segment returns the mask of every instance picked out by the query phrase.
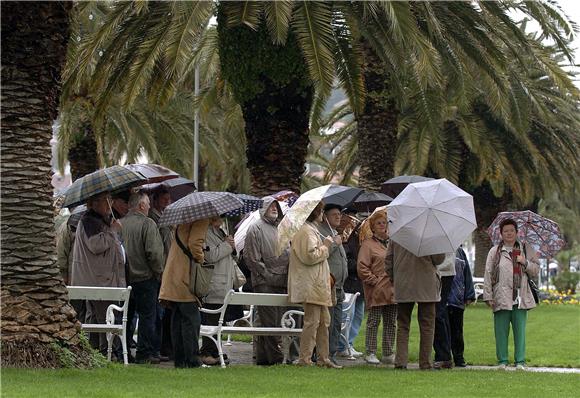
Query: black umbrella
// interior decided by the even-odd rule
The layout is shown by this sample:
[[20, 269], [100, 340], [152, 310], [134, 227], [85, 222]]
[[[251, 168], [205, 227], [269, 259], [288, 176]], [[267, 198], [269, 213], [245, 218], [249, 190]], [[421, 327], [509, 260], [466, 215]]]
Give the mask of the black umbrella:
[[324, 196], [323, 200], [325, 204], [334, 204], [344, 208], [350, 206], [358, 197], [360, 195], [365, 191], [360, 188], [337, 185], [333, 184], [327, 191]]
[[386, 181], [381, 184], [381, 192], [394, 198], [400, 194], [407, 185], [411, 183], [421, 182], [431, 180], [434, 178], [412, 175], [402, 175], [390, 179]]
[[354, 201], [353, 206], [357, 211], [370, 213], [375, 210], [375, 208], [386, 205], [394, 200], [390, 196], [377, 192], [364, 192]]
[[143, 185], [141, 188], [151, 192], [156, 189], [160, 188], [165, 189], [169, 192], [173, 203], [180, 199], [195, 191], [196, 187], [194, 181], [181, 177], [177, 178], [169, 179], [159, 183]]

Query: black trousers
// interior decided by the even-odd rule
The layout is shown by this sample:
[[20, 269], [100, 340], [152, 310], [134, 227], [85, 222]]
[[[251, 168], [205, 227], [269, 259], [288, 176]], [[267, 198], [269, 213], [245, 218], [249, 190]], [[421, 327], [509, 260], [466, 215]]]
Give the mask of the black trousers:
[[336, 289], [336, 300], [337, 302], [335, 306], [329, 308], [331, 319], [329, 329], [329, 353], [331, 358], [335, 357], [337, 353], [337, 348], [340, 342], [341, 335], [342, 317], [342, 311], [343, 299], [342, 301], [343, 289]]
[[178, 303], [176, 302], [172, 308], [172, 314], [171, 331], [174, 354], [174, 363], [176, 368], [185, 368], [200, 367], [202, 364], [199, 357], [199, 340], [201, 321], [200, 312], [195, 302]]
[[441, 300], [436, 306], [436, 316], [434, 342], [433, 345], [435, 352], [435, 361], [451, 361], [451, 341], [450, 326], [447, 308], [447, 302], [451, 289], [454, 276], [445, 276], [441, 278], [442, 285], [441, 290]]
[[455, 365], [461, 365], [465, 364], [464, 353], [463, 323], [464, 315], [464, 309], [452, 306], [448, 306], [447, 309], [449, 317], [450, 328], [451, 336], [451, 347], [453, 358]]

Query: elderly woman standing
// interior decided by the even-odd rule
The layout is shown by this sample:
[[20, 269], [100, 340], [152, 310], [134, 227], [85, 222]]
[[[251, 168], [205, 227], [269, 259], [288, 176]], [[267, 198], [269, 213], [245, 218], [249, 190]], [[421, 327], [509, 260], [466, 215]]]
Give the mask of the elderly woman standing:
[[[342, 368], [329, 360], [329, 334], [330, 316], [328, 308], [332, 306], [331, 285], [331, 279], [328, 261], [329, 249], [333, 242], [333, 238], [329, 237], [322, 241], [316, 225], [322, 222], [324, 205], [321, 201], [308, 217], [306, 222], [293, 237], [289, 263], [288, 292], [290, 303], [303, 303], [304, 310], [303, 331], [301, 336], [300, 351], [298, 365], [305, 366], [313, 365], [311, 359], [315, 345], [318, 356], [317, 365], [330, 368]], [[337, 236], [337, 240], [341, 238]]]
[[508, 342], [510, 322], [513, 330], [515, 350], [514, 354], [516, 369], [525, 369], [525, 332], [528, 310], [534, 308], [536, 304], [528, 283], [528, 278], [537, 276], [539, 268], [536, 253], [532, 248], [517, 240], [517, 223], [512, 219], [506, 219], [500, 223], [501, 242], [490, 250], [487, 257], [484, 279], [484, 302], [493, 309], [497, 359], [500, 368], [505, 368], [508, 363]]
[[364, 225], [361, 234], [362, 243], [359, 250], [357, 268], [358, 274], [363, 283], [366, 305], [368, 309], [367, 328], [365, 343], [366, 353], [365, 361], [370, 364], [380, 364], [376, 356], [377, 348], [377, 333], [382, 315], [383, 321], [382, 350], [382, 362], [386, 364], [393, 364], [395, 359], [394, 350], [396, 326], [397, 308], [394, 298], [394, 290], [389, 276], [386, 271], [385, 262], [387, 251], [387, 244], [388, 240], [386, 211], [376, 211], [366, 221], [372, 236], [365, 236]]

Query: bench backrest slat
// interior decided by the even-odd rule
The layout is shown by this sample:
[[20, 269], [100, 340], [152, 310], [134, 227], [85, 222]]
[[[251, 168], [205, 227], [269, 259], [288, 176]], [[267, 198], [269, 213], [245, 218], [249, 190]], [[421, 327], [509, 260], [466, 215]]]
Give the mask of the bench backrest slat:
[[131, 288], [96, 287], [80, 286], [67, 286], [68, 294], [70, 300], [85, 300], [108, 301], [125, 301], [129, 299]]
[[232, 293], [231, 298], [228, 304], [243, 305], [270, 306], [302, 306], [299, 304], [293, 304], [288, 301], [288, 295], [284, 294], [264, 293], [247, 293], [245, 292], [239, 293], [235, 292], [237, 293]]

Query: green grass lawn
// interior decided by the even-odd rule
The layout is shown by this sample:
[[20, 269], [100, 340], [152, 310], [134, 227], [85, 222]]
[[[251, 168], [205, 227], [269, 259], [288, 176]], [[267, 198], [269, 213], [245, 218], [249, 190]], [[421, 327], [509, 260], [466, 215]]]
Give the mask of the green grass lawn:
[[[572, 305], [541, 305], [528, 313], [526, 361], [529, 366], [572, 367], [580, 368], [580, 306]], [[494, 334], [493, 329], [493, 315], [490, 309], [482, 302], [468, 307], [465, 313], [464, 323], [465, 357], [468, 364], [487, 365], [496, 365]], [[419, 333], [415, 307], [412, 323], [409, 350], [410, 362], [418, 362]], [[355, 342], [355, 348], [364, 353], [366, 325], [366, 318]], [[233, 336], [236, 340], [250, 342], [251, 336]], [[510, 361], [513, 361], [513, 340], [510, 340], [509, 350], [510, 356]], [[379, 329], [379, 356], [381, 344], [381, 333]]]
[[[33, 370], [1, 369], [1, 397], [162, 397], [284, 397], [372, 397], [376, 396], [421, 397], [445, 396], [450, 397], [484, 396], [489, 397], [576, 397], [580, 387], [580, 375], [476, 370], [422, 371], [396, 371], [392, 369], [361, 366], [337, 370], [280, 366], [266, 368], [251, 366], [236, 366], [224, 370], [219, 368], [182, 370], [144, 366], [131, 366], [126, 368], [115, 363], [105, 368], [90, 370]], [[544, 305], [530, 312], [528, 320], [528, 364], [532, 366], [557, 366], [580, 367], [580, 306], [550, 306]], [[465, 319], [466, 359], [471, 364], [495, 364], [495, 354], [491, 311], [481, 303], [467, 309]], [[418, 346], [418, 327], [415, 319], [412, 325], [412, 335], [410, 345], [410, 360], [416, 362]], [[364, 350], [364, 326], [355, 344], [358, 350]]]
[[184, 370], [162, 369], [145, 366], [132, 366], [126, 369], [119, 365], [111, 365], [110, 367], [88, 371], [84, 370], [43, 370], [29, 371], [10, 369], [2, 371], [2, 396], [7, 398], [28, 397], [58, 398], [71, 397], [158, 397], [162, 398], [179, 397], [361, 397], [466, 397], [470, 396], [489, 397], [575, 397], [580, 387], [580, 377], [576, 375], [532, 373], [528, 372], [471, 370], [431, 371], [398, 371], [384, 368], [360, 367], [337, 370], [283, 366], [264, 368], [249, 366], [241, 366], [224, 369], [217, 368]]

